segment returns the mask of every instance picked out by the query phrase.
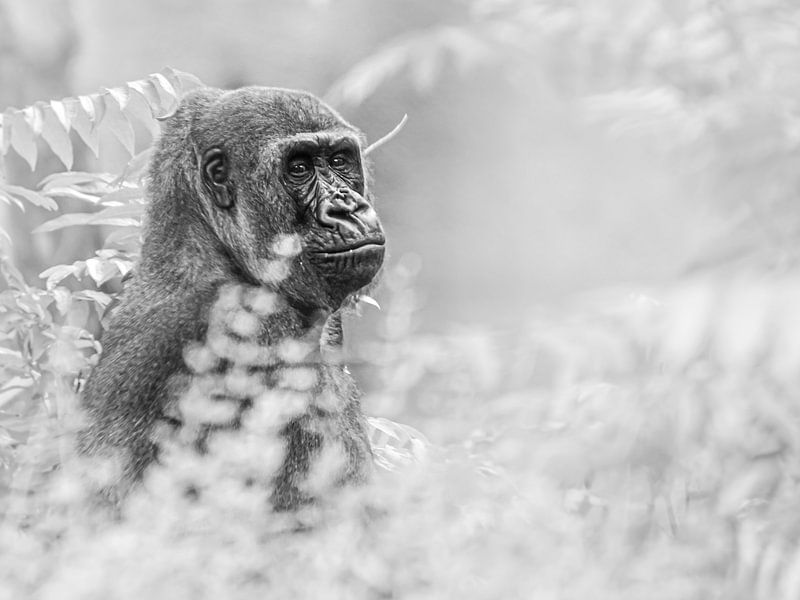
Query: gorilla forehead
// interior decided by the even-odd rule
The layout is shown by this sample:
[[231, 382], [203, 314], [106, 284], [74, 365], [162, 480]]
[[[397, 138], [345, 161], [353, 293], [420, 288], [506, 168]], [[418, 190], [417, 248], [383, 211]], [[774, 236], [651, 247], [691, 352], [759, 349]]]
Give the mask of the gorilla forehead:
[[195, 122], [195, 132], [214, 133], [218, 140], [206, 140], [211, 143], [218, 141], [236, 142], [258, 138], [273, 139], [294, 136], [299, 133], [312, 133], [331, 129], [348, 130], [359, 136], [359, 131], [344, 120], [338, 113], [308, 92], [278, 88], [252, 86], [222, 93]]

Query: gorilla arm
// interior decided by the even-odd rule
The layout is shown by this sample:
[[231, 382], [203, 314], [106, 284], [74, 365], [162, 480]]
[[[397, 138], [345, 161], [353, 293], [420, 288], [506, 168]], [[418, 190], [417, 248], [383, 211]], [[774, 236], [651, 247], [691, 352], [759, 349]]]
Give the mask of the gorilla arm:
[[151, 439], [153, 427], [162, 414], [166, 404], [177, 391], [170, 387], [170, 379], [177, 373], [186, 372], [182, 356], [185, 343], [191, 339], [202, 339], [205, 320], [196, 318], [199, 306], [187, 311], [186, 302], [172, 297], [167, 297], [143, 310], [147, 302], [133, 302], [120, 307], [113, 317], [103, 341], [103, 352], [83, 392], [83, 400], [91, 425], [80, 433], [79, 448], [82, 453], [107, 458], [119, 458], [125, 467], [121, 477], [123, 484], [129, 484], [140, 478], [143, 471], [156, 457], [157, 448]]

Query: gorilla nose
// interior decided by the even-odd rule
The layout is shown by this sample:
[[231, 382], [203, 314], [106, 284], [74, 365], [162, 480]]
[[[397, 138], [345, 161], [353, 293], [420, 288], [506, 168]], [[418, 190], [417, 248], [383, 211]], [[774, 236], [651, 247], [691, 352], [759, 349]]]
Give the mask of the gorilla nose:
[[318, 216], [319, 221], [322, 225], [339, 230], [342, 235], [353, 234], [367, 235], [382, 230], [375, 209], [365, 200], [359, 196], [355, 196], [349, 193], [337, 193], [331, 195], [327, 200], [321, 204]]

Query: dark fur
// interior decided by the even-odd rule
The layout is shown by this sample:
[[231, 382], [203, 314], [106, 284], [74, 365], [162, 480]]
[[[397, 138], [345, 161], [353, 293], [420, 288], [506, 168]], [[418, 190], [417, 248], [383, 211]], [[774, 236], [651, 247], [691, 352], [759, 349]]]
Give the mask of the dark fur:
[[[283, 429], [288, 451], [283, 468], [274, 481], [273, 504], [278, 508], [293, 508], [306, 499], [297, 486], [324, 440], [319, 431], [328, 432], [344, 446], [348, 462], [340, 480], [363, 480], [369, 469], [371, 457], [355, 384], [344, 366], [329, 358], [341, 342], [340, 308], [358, 291], [345, 276], [316, 267], [306, 251], [333, 246], [347, 237], [339, 230], [323, 227], [313, 216], [328, 201], [318, 186], [302, 193], [282, 182], [280, 167], [288, 139], [312, 132], [342, 132], [355, 137], [363, 149], [363, 136], [336, 113], [310, 94], [270, 88], [246, 88], [230, 92], [208, 88], [191, 93], [167, 122], [152, 161], [148, 186], [149, 201], [141, 259], [105, 334], [101, 359], [86, 383], [82, 398], [91, 423], [79, 436], [79, 449], [88, 456], [122, 456], [125, 465], [115, 495], [121, 496], [159, 456], [153, 433], [158, 422], [171, 418], [166, 413], [192, 376], [183, 358], [187, 343], [205, 343], [212, 311], [222, 286], [260, 287], [277, 291], [280, 310], [261, 319], [258, 342], [272, 346], [287, 338], [312, 338], [317, 348], [310, 356], [318, 377], [314, 395], [332, 393], [342, 400], [339, 410], [318, 410], [312, 401], [308, 413], [292, 421]], [[289, 276], [279, 283], [265, 281], [260, 274], [260, 260], [274, 258], [270, 244], [281, 234], [300, 234], [304, 251], [292, 261]], [[223, 148], [229, 158], [230, 178], [224, 193], [232, 205], [215, 204], [215, 193], [200, 173], [203, 151], [213, 147]], [[373, 275], [380, 261], [374, 260], [357, 283], [361, 287]], [[343, 275], [364, 268], [349, 263], [339, 269]], [[364, 180], [356, 186], [371, 205]]]

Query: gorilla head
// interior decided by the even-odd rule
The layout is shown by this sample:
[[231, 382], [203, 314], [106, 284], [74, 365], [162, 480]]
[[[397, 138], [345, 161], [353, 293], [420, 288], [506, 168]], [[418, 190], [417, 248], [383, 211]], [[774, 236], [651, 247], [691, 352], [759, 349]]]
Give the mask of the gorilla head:
[[[367, 187], [363, 156], [364, 136], [326, 105], [309, 93], [272, 88], [250, 87], [228, 92], [207, 87], [188, 95], [167, 125], [151, 169], [152, 203], [143, 251], [143, 267], [163, 268], [164, 252], [158, 247], [185, 244], [208, 255], [211, 264], [248, 283], [273, 287], [292, 305], [304, 310], [336, 311], [346, 297], [371, 282], [383, 263], [385, 237]], [[156, 248], [160, 265], [148, 260], [148, 246]], [[183, 249], [181, 262], [202, 266]], [[187, 231], [180, 221], [191, 223], [193, 231]]]

